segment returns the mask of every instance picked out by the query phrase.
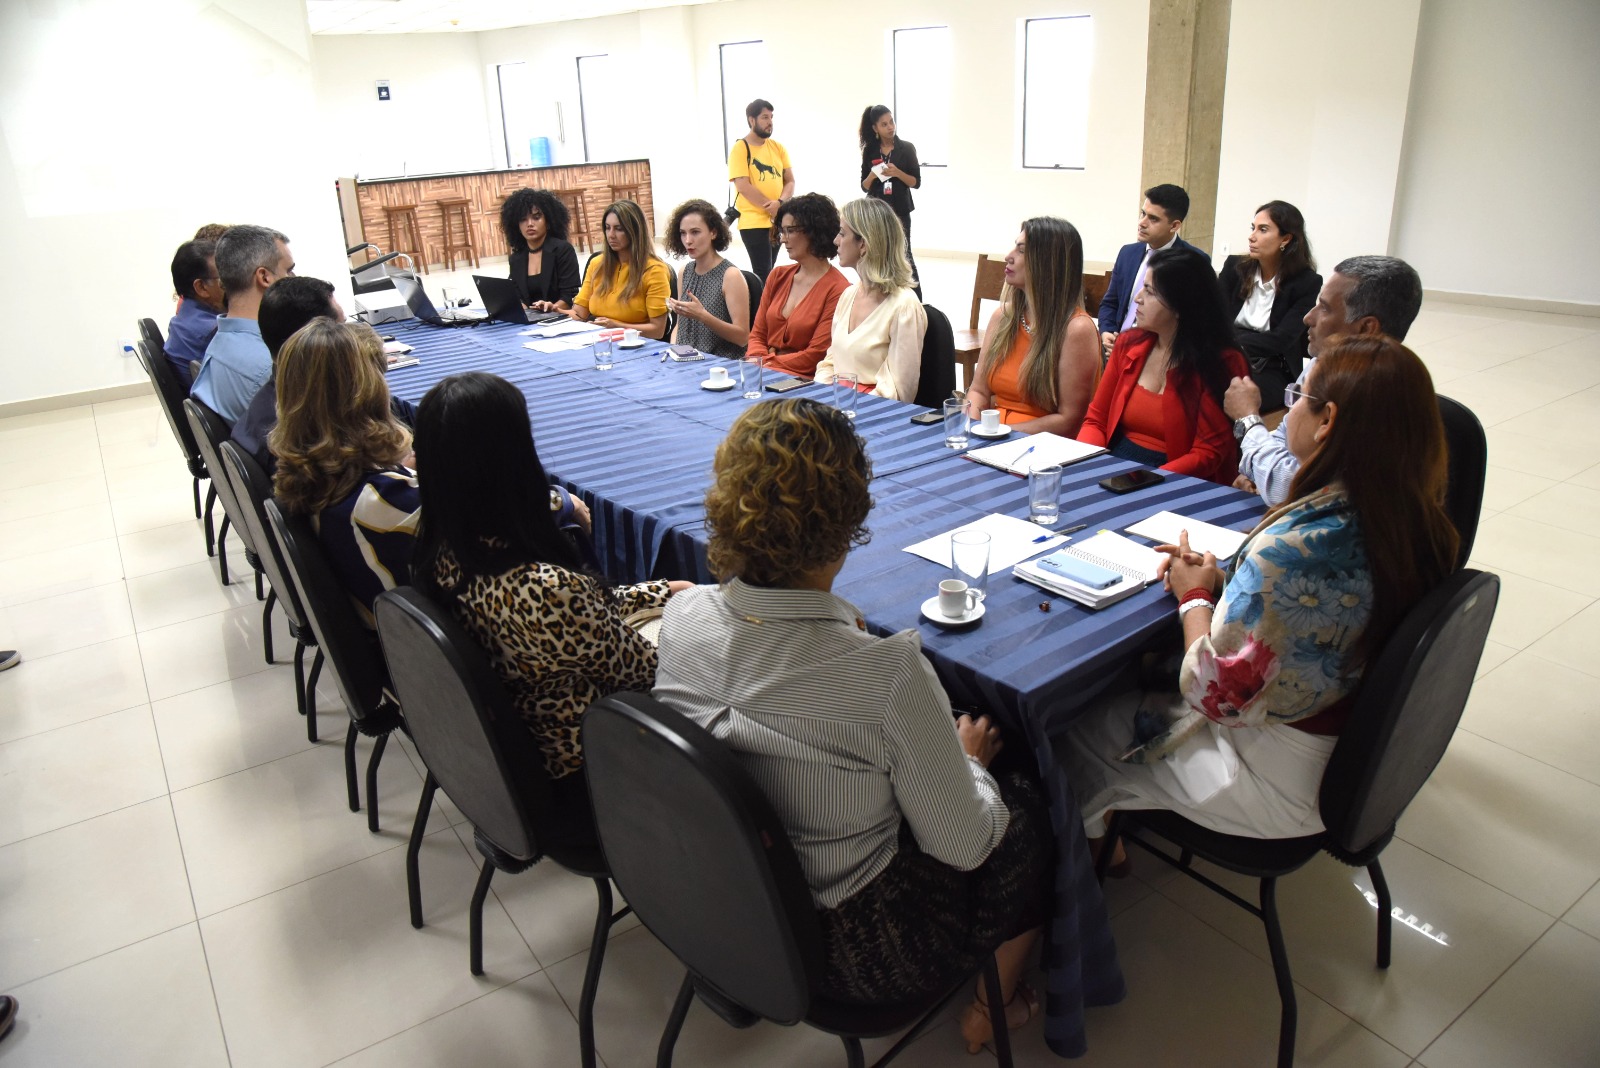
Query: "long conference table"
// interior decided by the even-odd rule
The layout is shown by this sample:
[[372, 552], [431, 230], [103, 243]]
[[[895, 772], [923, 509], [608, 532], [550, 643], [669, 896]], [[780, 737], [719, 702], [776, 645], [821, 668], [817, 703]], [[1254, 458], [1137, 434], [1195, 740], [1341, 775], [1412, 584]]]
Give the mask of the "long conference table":
[[[1126, 993], [1103, 898], [1092, 872], [1080, 814], [1053, 742], [1081, 710], [1141, 651], [1177, 633], [1171, 598], [1155, 587], [1095, 612], [1003, 573], [991, 574], [983, 620], [962, 629], [944, 629], [922, 618], [919, 607], [949, 570], [903, 549], [994, 512], [1024, 518], [1028, 515], [1026, 480], [969, 460], [945, 447], [943, 427], [910, 424], [919, 408], [866, 394], [857, 398], [856, 428], [867, 444], [874, 472], [870, 543], [852, 552], [834, 587], [879, 635], [914, 628], [955, 704], [987, 709], [1030, 745], [1046, 787], [1057, 846], [1052, 917], [1042, 956], [1047, 977], [1045, 1039], [1054, 1053], [1071, 1058], [1087, 1052], [1084, 1007], [1118, 1003]], [[517, 385], [527, 397], [538, 453], [550, 476], [584, 499], [592, 511], [595, 550], [610, 577], [627, 582], [666, 577], [710, 583], [703, 497], [710, 481], [713, 453], [734, 420], [749, 404], [737, 388], [721, 393], [698, 388], [713, 363], [738, 371], [732, 361], [663, 362], [663, 343], [618, 351], [611, 370], [596, 370], [590, 349], [545, 353], [526, 348], [525, 326], [498, 323], [451, 329], [412, 322], [380, 328], [413, 347], [421, 364], [389, 372], [391, 392], [414, 403], [448, 375], [474, 370], [494, 373]], [[1064, 469], [1060, 525], [1120, 530], [1162, 509], [1243, 531], [1264, 512], [1258, 498], [1212, 483], [1176, 475], [1149, 489], [1118, 496], [1099, 488], [1097, 481], [1140, 465], [1102, 455]], [[833, 387], [809, 384], [785, 394], [833, 402]]]

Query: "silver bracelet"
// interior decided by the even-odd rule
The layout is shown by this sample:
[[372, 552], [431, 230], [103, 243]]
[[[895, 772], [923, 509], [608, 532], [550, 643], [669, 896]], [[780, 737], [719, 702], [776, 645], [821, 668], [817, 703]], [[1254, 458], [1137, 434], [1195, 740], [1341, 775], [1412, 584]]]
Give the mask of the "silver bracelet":
[[1195, 599], [1184, 603], [1179, 606], [1179, 614], [1180, 620], [1188, 613], [1193, 610], [1203, 607], [1209, 610], [1214, 610], [1215, 607], [1213, 603], [1202, 599]]

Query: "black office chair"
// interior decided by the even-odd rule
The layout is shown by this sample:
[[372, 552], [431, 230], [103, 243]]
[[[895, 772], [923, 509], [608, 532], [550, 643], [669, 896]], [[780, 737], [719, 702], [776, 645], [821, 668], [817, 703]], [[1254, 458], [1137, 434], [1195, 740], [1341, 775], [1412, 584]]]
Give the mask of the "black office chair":
[[183, 400], [183, 406], [196, 443], [208, 469], [212, 474], [212, 487], [223, 507], [224, 519], [217, 533], [215, 545], [221, 583], [230, 584], [225, 542], [230, 528], [236, 533], [246, 558], [255, 576], [255, 591], [258, 600], [265, 598], [260, 557], [247, 528], [241, 525], [239, 519], [244, 510], [235, 495], [232, 484], [227, 479], [218, 449], [221, 443], [229, 439], [229, 428], [219, 415], [199, 400], [192, 397]]
[[411, 587], [385, 592], [375, 604], [383, 650], [407, 716], [409, 732], [428, 770], [408, 852], [407, 873], [413, 927], [423, 926], [416, 860], [435, 790], [442, 787], [474, 826], [474, 844], [484, 859], [470, 908], [470, 962], [472, 974], [482, 975], [482, 910], [495, 870], [518, 874], [547, 856], [565, 868], [594, 881], [598, 906], [579, 1009], [581, 1063], [588, 1068], [596, 1063], [592, 1013], [610, 928], [631, 911], [626, 905], [613, 914], [609, 874], [592, 827], [548, 834], [549, 782], [541, 753], [483, 652], [445, 610]]
[[[258, 548], [258, 557], [269, 582], [270, 590], [263, 613], [264, 655], [269, 664], [273, 662], [271, 614], [275, 604], [281, 605], [290, 634], [296, 641], [294, 659], [297, 705], [299, 712], [307, 718], [307, 739], [314, 743], [318, 741], [315, 690], [323, 661], [315, 636], [288, 572], [284, 559], [271, 530], [265, 506], [272, 497], [271, 480], [255, 459], [244, 452], [235, 441], [227, 440], [220, 447], [221, 460], [252, 540]], [[304, 665], [304, 652], [309, 647], [316, 649], [308, 687]]]
[[[1103, 879], [1119, 837], [1133, 842], [1254, 914], [1264, 923], [1282, 1005], [1277, 1064], [1282, 1068], [1293, 1064], [1297, 1014], [1296, 997], [1275, 902], [1276, 880], [1296, 871], [1323, 850], [1347, 865], [1367, 867], [1377, 898], [1377, 967], [1389, 967], [1392, 899], [1378, 857], [1393, 837], [1397, 821], [1444, 754], [1464, 708], [1495, 610], [1500, 584], [1497, 575], [1459, 569], [1411, 610], [1367, 671], [1350, 718], [1332, 754], [1321, 785], [1319, 801], [1324, 833], [1289, 839], [1264, 840], [1219, 834], [1168, 811], [1117, 811], [1112, 817], [1098, 867]], [[1260, 880], [1259, 908], [1189, 866], [1195, 856], [1228, 870]], [[1145, 831], [1172, 842], [1182, 851], [1176, 859], [1138, 836]]]
[[749, 297], [749, 310], [751, 323], [754, 323], [756, 315], [764, 289], [764, 285], [760, 277], [751, 271], [744, 270], [740, 272], [745, 280]]
[[152, 353], [164, 354], [164, 338], [155, 320], [148, 318], [142, 318], [137, 324], [141, 338], [149, 347]]
[[[187, 384], [181, 383], [161, 347], [151, 347], [147, 339], [135, 343], [136, 357], [149, 378], [193, 481], [193, 498], [196, 519], [203, 518], [207, 555], [215, 555], [212, 510], [216, 497], [215, 486], [209, 486], [203, 510], [200, 489], [201, 480], [210, 480], [210, 475], [181, 405], [190, 393]], [[141, 333], [146, 322], [159, 338], [159, 331], [151, 320], [141, 320]]]
[[1445, 507], [1460, 537], [1457, 561], [1459, 567], [1465, 567], [1470, 556], [1479, 522], [1486, 478], [1487, 454], [1486, 434], [1476, 415], [1463, 404], [1441, 394], [1437, 399], [1447, 442], [1449, 468]]
[[[596, 821], [614, 881], [646, 925], [688, 968], [659, 1047], [657, 1066], [669, 1066], [679, 1031], [696, 995], [732, 1027], [749, 1027], [762, 1018], [786, 1025], [802, 1021], [842, 1039], [851, 1068], [864, 1064], [860, 1039], [910, 1029], [876, 1064], [886, 1064], [925, 1031], [945, 1003], [966, 986], [967, 976], [954, 987], [913, 1003], [869, 1007], [835, 1002], [816, 992], [823, 966], [823, 948], [813, 901], [787, 833], [762, 791], [726, 747], [697, 725], [644, 694], [612, 694], [592, 705], [583, 720], [582, 739]], [[1004, 1013], [995, 1013], [995, 1044], [1001, 1066], [1012, 1064]], [[1004, 1004], [992, 955], [984, 967], [988, 1004]]]
[[913, 404], [924, 407], [939, 409], [944, 400], [953, 396], [956, 386], [956, 366], [953, 331], [948, 319], [936, 306], [926, 305], [927, 325], [922, 353], [919, 383]]
[[377, 773], [390, 733], [404, 726], [399, 705], [390, 694], [388, 674], [375, 635], [363, 625], [348, 594], [335, 575], [307, 517], [285, 514], [276, 500], [268, 500], [264, 506], [291, 583], [308, 618], [319, 648], [319, 657], [332, 666], [334, 677], [351, 720], [343, 748], [350, 811], [360, 811], [355, 752], [357, 734], [374, 738], [374, 746], [366, 768], [369, 831], [379, 831]]

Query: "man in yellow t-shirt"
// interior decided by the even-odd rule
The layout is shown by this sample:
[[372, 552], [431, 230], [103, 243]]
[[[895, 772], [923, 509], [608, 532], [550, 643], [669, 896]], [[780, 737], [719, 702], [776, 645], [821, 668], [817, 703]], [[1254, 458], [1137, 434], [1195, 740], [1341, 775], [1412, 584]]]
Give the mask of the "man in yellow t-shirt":
[[787, 152], [781, 144], [771, 139], [773, 128], [773, 108], [770, 102], [758, 98], [747, 105], [746, 112], [749, 132], [732, 146], [729, 156], [729, 178], [737, 193], [735, 205], [739, 213], [739, 232], [750, 257], [753, 271], [765, 282], [773, 264], [774, 250], [770, 234], [779, 206], [793, 196], [795, 181]]

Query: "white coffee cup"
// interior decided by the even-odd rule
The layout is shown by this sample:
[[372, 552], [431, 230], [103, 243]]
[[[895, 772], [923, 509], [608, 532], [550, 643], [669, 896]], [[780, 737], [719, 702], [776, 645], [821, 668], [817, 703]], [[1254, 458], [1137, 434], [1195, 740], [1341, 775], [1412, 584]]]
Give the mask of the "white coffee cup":
[[728, 370], [724, 367], [714, 366], [709, 369], [709, 380], [714, 383], [719, 384], [729, 381], [729, 375]]
[[966, 582], [956, 579], [947, 579], [940, 582], [938, 597], [940, 612], [948, 618], [961, 618], [975, 609], [981, 598], [979, 591], [970, 588]]
[[641, 338], [639, 329], [627, 328], [623, 332], [623, 344], [631, 346], [639, 343]]
[[1000, 425], [1000, 412], [996, 409], [986, 409], [981, 412], [981, 425], [984, 432], [990, 434], [997, 433]]

